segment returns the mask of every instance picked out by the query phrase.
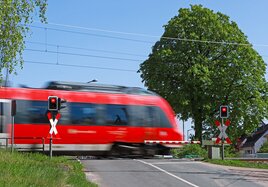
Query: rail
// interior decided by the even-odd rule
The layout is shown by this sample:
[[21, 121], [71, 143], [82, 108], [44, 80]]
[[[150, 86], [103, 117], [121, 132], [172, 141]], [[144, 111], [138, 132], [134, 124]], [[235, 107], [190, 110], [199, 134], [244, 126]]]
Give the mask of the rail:
[[[36, 147], [33, 149], [41, 149], [43, 152], [44, 154], [45, 148], [45, 138], [43, 137], [14, 137], [14, 141], [16, 139], [23, 139], [23, 140], [27, 139], [34, 140], [38, 139], [42, 140], [42, 147]], [[0, 147], [5, 146], [6, 149], [8, 149], [10, 144], [9, 145], [9, 140], [13, 138], [9, 137], [0, 137], [0, 141], [2, 139], [6, 140], [5, 143], [5, 145], [0, 144]], [[28, 148], [18, 147], [20, 148], [15, 148], [19, 150], [20, 149], [27, 150], [27, 149], [31, 150], [33, 148]]]

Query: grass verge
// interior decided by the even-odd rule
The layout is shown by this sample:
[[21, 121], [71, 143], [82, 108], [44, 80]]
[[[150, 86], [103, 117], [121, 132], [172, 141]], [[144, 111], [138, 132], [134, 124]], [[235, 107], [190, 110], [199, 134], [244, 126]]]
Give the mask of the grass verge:
[[209, 160], [204, 160], [210, 163], [222, 165], [229, 166], [241, 167], [252, 168], [264, 169], [268, 169], [268, 163], [262, 162], [252, 162], [248, 161], [232, 160], [213, 160], [207, 159]]
[[0, 149], [0, 169], [1, 173], [0, 178], [0, 186], [13, 186], [27, 187], [32, 186], [45, 187], [49, 186], [56, 187], [66, 187], [64, 186], [73, 187], [96, 187], [97, 185], [87, 181], [84, 173], [82, 170], [82, 166], [79, 162], [62, 157], [54, 157], [51, 159], [47, 156], [41, 154], [23, 153], [13, 152], [13, 153]]

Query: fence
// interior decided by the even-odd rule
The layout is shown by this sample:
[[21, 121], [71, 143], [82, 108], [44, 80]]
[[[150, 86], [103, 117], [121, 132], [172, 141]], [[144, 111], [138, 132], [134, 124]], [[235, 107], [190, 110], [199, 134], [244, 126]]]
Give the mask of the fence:
[[[29, 145], [33, 147], [17, 147], [15, 143], [14, 146], [15, 144], [14, 148], [18, 150], [25, 151], [38, 150], [42, 150], [43, 153], [45, 150], [45, 138], [43, 137], [14, 137], [14, 141], [16, 139], [20, 139], [27, 140], [25, 139], [32, 140], [41, 140], [42, 143], [41, 144], [43, 146], [39, 147], [37, 147], [35, 146], [40, 144], [29, 144]], [[5, 140], [5, 144], [4, 145], [0, 144], [0, 147], [5, 147], [7, 150], [10, 146], [11, 148], [11, 142], [9, 145], [9, 140], [13, 139], [9, 137], [0, 137], [0, 140]]]

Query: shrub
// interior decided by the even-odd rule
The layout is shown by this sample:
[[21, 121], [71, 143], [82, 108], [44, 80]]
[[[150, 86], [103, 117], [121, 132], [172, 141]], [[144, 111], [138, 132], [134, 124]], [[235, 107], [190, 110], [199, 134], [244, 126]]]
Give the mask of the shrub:
[[188, 144], [190, 145], [185, 145], [184, 147], [177, 149], [173, 149], [171, 152], [173, 156], [177, 158], [194, 157], [202, 157], [206, 158], [207, 156], [207, 151], [199, 145], [197, 144]]
[[239, 157], [239, 152], [237, 152], [233, 146], [225, 146], [224, 149], [224, 157], [228, 157], [231, 158], [235, 157]]
[[268, 141], [266, 141], [262, 146], [258, 152], [261, 153], [268, 153]]

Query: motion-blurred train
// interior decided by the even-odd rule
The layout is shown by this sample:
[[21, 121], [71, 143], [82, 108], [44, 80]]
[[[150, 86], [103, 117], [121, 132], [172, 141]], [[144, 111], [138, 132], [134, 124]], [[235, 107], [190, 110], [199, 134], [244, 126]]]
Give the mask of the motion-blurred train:
[[46, 115], [48, 108], [48, 96], [57, 96], [67, 101], [64, 108], [60, 110], [61, 117], [56, 125], [57, 135], [53, 137], [53, 154], [62, 154], [79, 155], [83, 154], [100, 155], [147, 155], [164, 154], [169, 151], [170, 147], [179, 146], [183, 139], [182, 134], [179, 130], [175, 117], [175, 114], [169, 104], [163, 98], [152, 92], [141, 88], [99, 84], [97, 83], [83, 83], [52, 81], [43, 89], [0, 87], [0, 137], [1, 144], [5, 145], [5, 137], [9, 137], [8, 141], [10, 144], [11, 138], [12, 121], [11, 110], [11, 101], [16, 99], [16, 115], [14, 115], [14, 147], [22, 150], [27, 149], [33, 151], [42, 148], [46, 153], [49, 148], [49, 133], [51, 126]]

